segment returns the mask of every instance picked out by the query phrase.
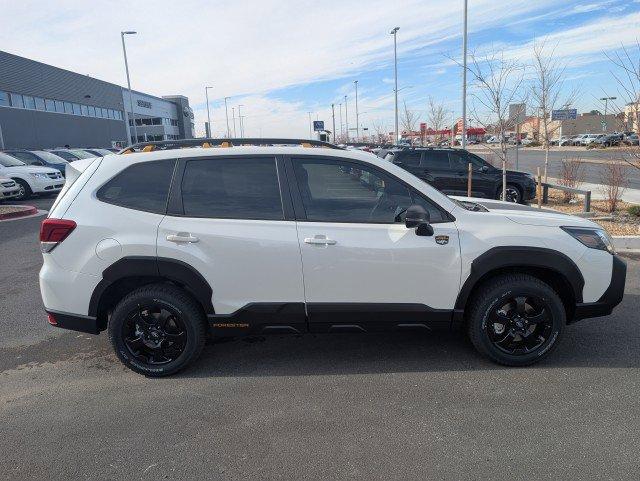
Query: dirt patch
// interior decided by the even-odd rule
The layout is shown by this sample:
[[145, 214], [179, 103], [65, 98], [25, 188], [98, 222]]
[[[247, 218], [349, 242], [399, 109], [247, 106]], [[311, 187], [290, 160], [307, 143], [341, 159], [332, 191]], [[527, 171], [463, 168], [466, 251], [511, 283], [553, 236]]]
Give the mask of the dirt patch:
[[[607, 203], [603, 200], [591, 200], [591, 212], [595, 213], [595, 217], [590, 219], [599, 224], [604, 228], [612, 235], [640, 235], [640, 217], [630, 215], [626, 210], [634, 204], [620, 201], [615, 212], [612, 213], [608, 212]], [[583, 212], [584, 199], [581, 195], [568, 203], [564, 201], [563, 192], [550, 190], [548, 198], [548, 203], [543, 205], [543, 207], [552, 209], [569, 214], [575, 214]], [[537, 205], [537, 199], [531, 200], [531, 205]]]
[[19, 212], [23, 210], [24, 210], [24, 206], [15, 206], [11, 205], [7, 206], [0, 205], [0, 214], [7, 214]]

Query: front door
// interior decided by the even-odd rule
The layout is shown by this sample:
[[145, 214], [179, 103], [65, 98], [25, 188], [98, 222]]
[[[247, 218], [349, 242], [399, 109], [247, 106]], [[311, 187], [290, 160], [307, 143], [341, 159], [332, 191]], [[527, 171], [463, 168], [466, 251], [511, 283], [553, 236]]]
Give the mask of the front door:
[[[310, 156], [291, 159], [299, 194], [298, 203], [303, 204], [303, 213], [296, 212], [298, 219], [298, 237], [302, 255], [305, 295], [311, 331], [392, 329], [400, 327], [428, 327], [431, 322], [449, 323], [460, 283], [460, 260], [457, 228], [445, 212], [407, 185], [374, 166], [347, 159], [324, 158]], [[430, 213], [435, 235], [430, 237], [420, 236], [404, 226], [404, 211], [415, 202], [423, 205]]]
[[277, 159], [273, 157], [231, 156], [180, 160], [169, 203], [169, 213], [160, 223], [157, 240], [157, 254], [160, 261], [164, 258], [181, 261], [193, 267], [207, 280], [213, 291], [212, 302], [215, 313], [210, 320], [222, 336], [267, 330], [274, 332], [302, 331], [306, 329], [301, 261], [296, 228], [291, 206], [284, 201], [290, 198], [285, 181], [279, 183]]
[[492, 167], [490, 171], [484, 171], [483, 167], [487, 168], [482, 160], [464, 151], [450, 151], [449, 155], [451, 166], [454, 173], [457, 184], [454, 192], [459, 195], [467, 195], [468, 189], [468, 164], [472, 163], [472, 196], [477, 197], [494, 198], [498, 190], [498, 184]]

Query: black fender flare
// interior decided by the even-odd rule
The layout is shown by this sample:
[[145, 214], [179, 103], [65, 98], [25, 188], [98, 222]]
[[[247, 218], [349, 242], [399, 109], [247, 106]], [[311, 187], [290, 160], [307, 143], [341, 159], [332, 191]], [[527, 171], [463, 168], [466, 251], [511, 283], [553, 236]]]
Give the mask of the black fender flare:
[[525, 267], [541, 268], [552, 271], [562, 276], [571, 288], [574, 299], [578, 303], [582, 302], [583, 297], [584, 279], [581, 272], [574, 262], [566, 255], [558, 251], [546, 248], [522, 246], [501, 246], [489, 249], [472, 261], [470, 274], [464, 283], [458, 295], [455, 306], [456, 311], [460, 312], [464, 310], [470, 295], [477, 284], [488, 274], [499, 269], [514, 267], [520, 268]]
[[120, 259], [103, 271], [102, 279], [95, 288], [92, 294], [89, 305], [89, 316], [97, 316], [101, 297], [106, 290], [117, 281], [130, 277], [145, 277], [165, 279], [185, 287], [196, 299], [202, 306], [206, 314], [214, 314], [214, 309], [212, 303], [212, 288], [204, 277], [192, 266], [184, 262], [175, 259], [145, 256], [131, 256]]

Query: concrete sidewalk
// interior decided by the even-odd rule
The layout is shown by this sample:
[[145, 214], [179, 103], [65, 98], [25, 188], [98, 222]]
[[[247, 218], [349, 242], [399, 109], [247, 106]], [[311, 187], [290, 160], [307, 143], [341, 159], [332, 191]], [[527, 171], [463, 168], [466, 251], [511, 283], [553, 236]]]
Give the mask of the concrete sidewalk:
[[[605, 198], [604, 190], [605, 186], [601, 184], [591, 183], [583, 183], [578, 186], [579, 189], [592, 191], [591, 196], [592, 200], [601, 200]], [[625, 188], [621, 197], [623, 201], [636, 204], [640, 204], [640, 189], [635, 189]], [[549, 177], [548, 181], [552, 184], [559, 184], [558, 179]]]

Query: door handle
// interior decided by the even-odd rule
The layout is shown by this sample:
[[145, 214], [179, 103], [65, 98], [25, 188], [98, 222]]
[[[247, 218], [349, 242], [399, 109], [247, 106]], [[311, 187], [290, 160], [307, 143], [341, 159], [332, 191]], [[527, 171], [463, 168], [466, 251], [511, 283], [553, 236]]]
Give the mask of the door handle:
[[317, 235], [313, 237], [308, 237], [304, 239], [304, 242], [308, 244], [315, 245], [334, 245], [337, 243], [335, 240], [329, 239], [325, 236], [321, 235]]
[[181, 243], [194, 243], [199, 241], [198, 237], [193, 236], [189, 233], [184, 232], [180, 232], [176, 234], [171, 234], [166, 236], [166, 240], [170, 242]]

